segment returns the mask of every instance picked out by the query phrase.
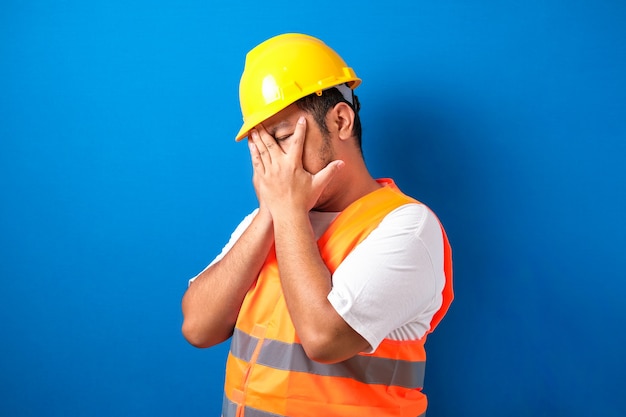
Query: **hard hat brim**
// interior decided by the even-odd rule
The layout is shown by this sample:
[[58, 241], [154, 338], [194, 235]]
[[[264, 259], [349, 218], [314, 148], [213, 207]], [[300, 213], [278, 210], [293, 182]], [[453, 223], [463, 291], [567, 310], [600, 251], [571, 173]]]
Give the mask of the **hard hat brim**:
[[263, 109], [263, 111], [249, 116], [240, 129], [235, 138], [236, 141], [240, 141], [248, 136], [250, 130], [297, 101], [301, 98], [320, 91], [345, 83], [353, 90], [357, 88], [361, 83], [361, 79], [357, 77], [352, 77], [350, 80], [327, 86], [322, 89], [318, 88], [313, 89], [310, 91], [303, 91], [302, 95], [291, 101], [287, 100], [279, 100], [274, 102]]

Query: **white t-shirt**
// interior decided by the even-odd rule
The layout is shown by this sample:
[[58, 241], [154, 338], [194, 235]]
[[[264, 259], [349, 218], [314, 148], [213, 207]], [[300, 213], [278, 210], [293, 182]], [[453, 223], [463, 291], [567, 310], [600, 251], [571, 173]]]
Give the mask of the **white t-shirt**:
[[[338, 267], [332, 277], [332, 289], [328, 296], [328, 300], [343, 319], [370, 344], [372, 353], [384, 338], [395, 340], [413, 340], [422, 338], [430, 327], [430, 322], [442, 303], [442, 292], [445, 284], [443, 239], [441, 227], [437, 218], [425, 205], [410, 203], [402, 206], [389, 213], [376, 228], [344, 260]], [[311, 211], [309, 216], [317, 239], [321, 236], [338, 213], [318, 212]], [[235, 230], [227, 244], [209, 266], [218, 261], [227, 253], [251, 222], [258, 210], [248, 214]]]

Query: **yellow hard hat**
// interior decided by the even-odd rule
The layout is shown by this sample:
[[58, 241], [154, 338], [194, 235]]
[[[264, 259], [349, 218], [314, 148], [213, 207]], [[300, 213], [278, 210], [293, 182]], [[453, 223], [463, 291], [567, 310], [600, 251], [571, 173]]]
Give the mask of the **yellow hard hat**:
[[349, 88], [354, 89], [362, 82], [353, 71], [336, 52], [319, 39], [303, 34], [289, 33], [273, 37], [258, 45], [247, 54], [244, 69], [239, 86], [240, 104], [243, 117], [243, 125], [237, 135], [236, 141], [246, 137], [251, 129], [299, 99], [313, 93], [320, 95], [325, 89], [342, 84], [347, 84]]

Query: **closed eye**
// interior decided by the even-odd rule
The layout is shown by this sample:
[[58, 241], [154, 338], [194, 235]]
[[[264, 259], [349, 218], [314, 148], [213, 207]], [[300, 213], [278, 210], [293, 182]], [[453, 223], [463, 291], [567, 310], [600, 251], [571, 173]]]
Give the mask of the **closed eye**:
[[294, 134], [287, 134], [289, 135], [279, 136], [281, 137], [276, 137], [275, 140], [280, 143], [281, 142], [286, 140], [290, 138]]

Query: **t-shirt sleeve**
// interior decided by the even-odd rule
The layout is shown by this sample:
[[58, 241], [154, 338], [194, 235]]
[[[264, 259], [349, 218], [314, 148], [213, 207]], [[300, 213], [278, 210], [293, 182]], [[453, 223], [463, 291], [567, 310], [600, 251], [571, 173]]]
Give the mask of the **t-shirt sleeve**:
[[441, 305], [445, 277], [443, 267], [443, 238], [440, 225], [434, 214], [423, 204], [407, 204], [395, 210], [386, 216], [377, 228], [346, 257], [333, 274], [333, 287], [327, 298], [340, 316], [370, 344], [372, 353], [384, 338], [390, 337], [398, 340], [419, 339], [429, 330], [432, 317]]
[[230, 250], [248, 227], [258, 212], [258, 208], [257, 208], [243, 219], [236, 228], [231, 235], [228, 242], [222, 249], [220, 253], [198, 274], [189, 280], [189, 285], [205, 270], [223, 258]]

